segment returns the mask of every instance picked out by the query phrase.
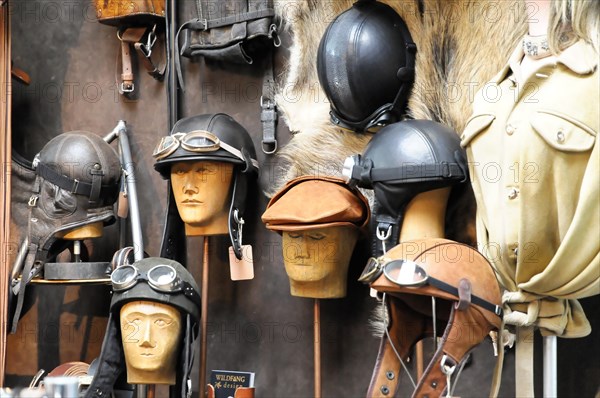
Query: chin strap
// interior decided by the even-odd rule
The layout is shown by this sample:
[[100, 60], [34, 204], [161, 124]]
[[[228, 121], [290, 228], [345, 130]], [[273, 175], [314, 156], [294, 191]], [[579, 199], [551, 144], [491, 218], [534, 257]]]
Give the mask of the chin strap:
[[238, 260], [242, 260], [242, 230], [245, 223], [243, 216], [244, 212], [247, 187], [247, 178], [244, 176], [242, 171], [234, 170], [235, 175], [232, 192], [231, 204], [229, 212], [229, 231], [230, 241], [235, 255]]
[[387, 331], [382, 338], [377, 359], [366, 398], [386, 398], [393, 397], [397, 392], [402, 361], [407, 359], [411, 349], [417, 342], [430, 333], [430, 327], [425, 316], [415, 311], [398, 298], [386, 295], [387, 300], [388, 318], [386, 326]]
[[[383, 336], [370, 385], [367, 394], [367, 398], [385, 398], [392, 397], [396, 394], [398, 387], [398, 376], [403, 362], [408, 356], [413, 346], [424, 337], [432, 335], [432, 321], [430, 317], [417, 312], [398, 298], [390, 296], [388, 306], [389, 320], [387, 326], [387, 332]], [[490, 330], [484, 328], [467, 308], [461, 311], [456, 303], [452, 308], [446, 328], [436, 351], [413, 392], [412, 397], [450, 397], [457, 379], [454, 375], [459, 374], [465, 359], [471, 349], [484, 339]], [[468, 331], [464, 331], [465, 325], [473, 325]], [[496, 386], [492, 385], [492, 393]]]

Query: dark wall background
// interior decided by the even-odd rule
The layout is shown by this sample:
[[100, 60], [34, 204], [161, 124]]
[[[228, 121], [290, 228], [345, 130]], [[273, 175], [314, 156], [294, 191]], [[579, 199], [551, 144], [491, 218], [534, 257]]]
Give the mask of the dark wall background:
[[[203, 113], [222, 112], [230, 114], [248, 130], [253, 138], [261, 168], [260, 180], [250, 189], [244, 240], [254, 246], [255, 280], [232, 282], [229, 278], [226, 238], [210, 238], [210, 272], [208, 350], [207, 369], [230, 369], [256, 372], [257, 397], [309, 397], [313, 395], [313, 300], [290, 296], [288, 280], [283, 267], [280, 236], [266, 230], [259, 219], [269, 200], [261, 193], [272, 183], [276, 170], [276, 158], [260, 152], [261, 133], [259, 100], [264, 63], [244, 67], [182, 59], [187, 91], [181, 94], [180, 117]], [[118, 45], [115, 28], [97, 24], [92, 3], [84, 0], [62, 1], [28, 1], [12, 2], [13, 61], [30, 74], [33, 83], [28, 87], [16, 84], [13, 88], [13, 134], [14, 150], [29, 160], [54, 136], [69, 130], [87, 130], [103, 135], [110, 131], [119, 119], [127, 120], [141, 204], [143, 233], [148, 255], [158, 256], [162, 231], [167, 185], [154, 170], [151, 152], [160, 137], [168, 134], [165, 84], [153, 80], [139, 68], [136, 99], [127, 99], [117, 93], [115, 82]], [[26, 385], [39, 368], [49, 370], [66, 361], [81, 360], [89, 362], [98, 355], [108, 311], [109, 291], [106, 286], [63, 287], [37, 286], [29, 290], [28, 299], [33, 307], [21, 322], [18, 333], [8, 339], [7, 385]], [[323, 373], [323, 395], [327, 397], [363, 397], [369, 382], [379, 343], [372, 335], [368, 322], [376, 302], [369, 297], [367, 288], [356, 282], [368, 255], [367, 245], [359, 242], [351, 265], [346, 299], [322, 300], [321, 314]], [[582, 301], [595, 329], [591, 337], [574, 340], [559, 340], [559, 394], [568, 397], [594, 396], [600, 379], [600, 344], [597, 331], [600, 326], [599, 301], [596, 297]], [[481, 397], [487, 395], [494, 362], [491, 344], [485, 341], [473, 354], [471, 363], [464, 372], [456, 394], [463, 397]], [[91, 244], [93, 258], [109, 260], [117, 245], [113, 228]], [[188, 238], [188, 266], [200, 281], [202, 238]], [[507, 355], [501, 395], [514, 396], [514, 354], [511, 350]], [[179, 1], [179, 22], [193, 17], [194, 1]], [[282, 72], [287, 55], [285, 44], [290, 37], [284, 34], [284, 44], [276, 53], [276, 71]], [[280, 121], [277, 138], [282, 146], [290, 139], [290, 133]], [[402, 397], [411, 395], [405, 379]], [[541, 359], [538, 355], [535, 368], [541, 372]], [[25, 220], [13, 220], [17, 226]], [[197, 377], [193, 388], [198, 392]]]

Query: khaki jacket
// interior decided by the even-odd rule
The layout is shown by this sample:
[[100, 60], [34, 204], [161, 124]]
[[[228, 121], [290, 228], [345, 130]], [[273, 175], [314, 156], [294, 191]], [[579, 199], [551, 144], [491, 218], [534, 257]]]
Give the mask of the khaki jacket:
[[521, 76], [520, 64], [523, 54], [520, 45], [500, 73], [477, 93], [472, 114], [461, 137], [461, 144], [467, 149], [473, 186], [477, 202], [477, 232], [479, 249], [493, 264], [500, 282], [507, 291], [504, 297], [507, 323], [522, 326], [538, 325], [544, 335], [552, 334], [564, 337], [580, 337], [590, 333], [590, 326], [577, 299], [600, 293], [600, 208], [599, 185], [600, 154], [596, 143], [599, 126], [599, 91], [598, 56], [592, 47], [580, 41], [566, 49], [557, 57], [548, 57], [528, 76]]

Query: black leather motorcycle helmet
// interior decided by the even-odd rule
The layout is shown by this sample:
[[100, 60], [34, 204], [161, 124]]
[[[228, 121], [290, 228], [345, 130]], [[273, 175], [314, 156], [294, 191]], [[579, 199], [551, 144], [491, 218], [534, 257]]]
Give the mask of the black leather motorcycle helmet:
[[[205, 160], [232, 163], [234, 167], [234, 175], [232, 196], [229, 214], [229, 235], [236, 257], [241, 260], [241, 239], [240, 228], [243, 223], [243, 219], [248, 185], [250, 178], [256, 178], [259, 170], [254, 144], [247, 130], [228, 115], [222, 113], [198, 115], [181, 119], [174, 125], [169, 136], [163, 138], [157, 147], [153, 155], [157, 160], [154, 166], [164, 179], [169, 179], [171, 167], [175, 162]], [[166, 220], [161, 249], [161, 256], [185, 262], [185, 239], [183, 223], [179, 215], [170, 186]], [[186, 149], [183, 145], [174, 146], [175, 150], [169, 153], [168, 149], [169, 139], [175, 136], [182, 137], [191, 133], [198, 136], [188, 141], [191, 145], [207, 147], [202, 151], [198, 152]]]
[[324, 33], [319, 46], [317, 57], [317, 70], [320, 83], [331, 105], [330, 115], [333, 123], [341, 127], [359, 132], [363, 132], [398, 121], [404, 113], [414, 80], [416, 46], [404, 21], [390, 6], [373, 0], [359, 0], [352, 7], [335, 18]]
[[460, 138], [451, 128], [436, 122], [427, 120], [406, 120], [383, 127], [372, 139], [362, 155], [355, 155], [346, 159], [342, 173], [350, 184], [354, 184], [359, 187], [374, 190], [375, 202], [372, 211], [373, 253], [378, 256], [382, 254], [381, 238], [387, 235], [390, 242], [397, 243], [405, 207], [417, 194], [465, 182], [468, 180], [468, 168], [465, 150], [460, 145]]

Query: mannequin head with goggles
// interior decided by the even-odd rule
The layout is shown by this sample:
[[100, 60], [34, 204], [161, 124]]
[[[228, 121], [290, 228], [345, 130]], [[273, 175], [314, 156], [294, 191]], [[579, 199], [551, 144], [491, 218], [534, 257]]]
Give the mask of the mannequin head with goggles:
[[229, 163], [210, 161], [189, 161], [174, 163], [171, 168], [171, 186], [179, 214], [185, 225], [185, 231], [187, 236], [200, 236], [228, 234], [228, 227], [229, 205], [231, 201], [231, 189], [233, 170], [233, 165]]
[[[180, 221], [169, 215], [177, 212], [185, 227], [185, 233], [189, 236], [201, 236], [225, 234], [229, 233], [236, 256], [241, 257], [241, 226], [243, 219], [248, 182], [250, 176], [257, 176], [258, 165], [252, 140], [247, 131], [229, 115], [219, 113], [198, 115], [181, 119], [174, 125], [170, 134], [162, 138], [153, 152], [153, 156], [156, 160], [154, 167], [166, 179], [170, 179], [172, 196], [169, 197], [168, 215], [163, 242], [173, 242], [181, 240], [177, 230], [184, 229], [177, 225]], [[165, 250], [160, 250], [163, 255], [171, 256], [168, 246]]]
[[111, 275], [113, 294], [111, 305], [111, 312], [118, 312], [121, 339], [127, 372], [127, 382], [133, 384], [175, 384], [177, 377], [177, 366], [182, 350], [184, 331], [197, 325], [201, 307], [199, 290], [193, 278], [186, 269], [177, 262], [161, 258], [147, 258], [130, 265], [126, 265], [116, 268]]

